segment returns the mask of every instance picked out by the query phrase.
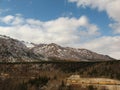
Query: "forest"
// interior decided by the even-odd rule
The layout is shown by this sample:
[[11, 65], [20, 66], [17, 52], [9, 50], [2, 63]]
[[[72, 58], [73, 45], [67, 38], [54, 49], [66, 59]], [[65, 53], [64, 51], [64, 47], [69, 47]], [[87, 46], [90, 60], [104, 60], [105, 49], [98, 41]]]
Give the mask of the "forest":
[[[46, 62], [34, 63], [1, 63], [0, 66], [0, 90], [97, 90], [97, 88], [93, 86], [89, 86], [85, 88], [78, 86], [73, 87], [73, 86], [66, 87], [65, 84], [65, 79], [71, 75], [77, 74], [85, 78], [91, 77], [96, 78], [109, 78], [113, 79], [120, 80], [120, 74], [119, 70], [120, 66], [120, 61], [104, 61], [102, 62], [50, 62], [44, 63]], [[102, 88], [101, 90], [103, 90]], [[104, 90], [106, 90], [105, 88]], [[78, 88], [80, 89], [77, 89]]]

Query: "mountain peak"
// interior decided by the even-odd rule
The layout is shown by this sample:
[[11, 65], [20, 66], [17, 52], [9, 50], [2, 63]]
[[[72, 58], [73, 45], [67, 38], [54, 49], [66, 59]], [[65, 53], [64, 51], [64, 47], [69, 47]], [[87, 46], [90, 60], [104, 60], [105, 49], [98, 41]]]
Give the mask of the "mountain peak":
[[14, 39], [11, 38], [3, 35], [0, 35], [0, 60], [3, 61], [14, 62], [19, 61], [17, 62], [22, 61], [26, 61], [30, 62], [28, 61], [41, 60], [55, 60], [72, 61], [103, 61], [116, 60], [106, 55], [98, 54], [89, 50], [85, 49], [74, 48], [70, 47], [63, 47], [54, 43], [46, 44], [40, 44], [38, 45], [33, 43], [29, 43], [27, 42], [21, 41]]
[[0, 35], [0, 62], [26, 62], [24, 61], [28, 62], [37, 60], [41, 60], [43, 58], [40, 54], [36, 54], [32, 52], [31, 51], [23, 42], [18, 40], [14, 39], [11, 38], [6, 36]]
[[69, 47], [63, 47], [54, 43], [49, 43], [51, 44], [43, 44], [40, 46], [39, 46], [32, 48], [33, 52], [41, 54], [49, 58], [56, 58], [62, 60], [66, 60], [70, 61], [68, 60], [79, 61], [105, 61], [112, 60], [114, 59], [110, 57], [105, 55], [99, 54], [96, 53], [86, 49], [73, 48]]
[[55, 43], [51, 43], [46, 45], [50, 46], [59, 47], [61, 46]]
[[10, 37], [4, 35], [0, 35], [0, 38], [6, 39], [10, 39]]

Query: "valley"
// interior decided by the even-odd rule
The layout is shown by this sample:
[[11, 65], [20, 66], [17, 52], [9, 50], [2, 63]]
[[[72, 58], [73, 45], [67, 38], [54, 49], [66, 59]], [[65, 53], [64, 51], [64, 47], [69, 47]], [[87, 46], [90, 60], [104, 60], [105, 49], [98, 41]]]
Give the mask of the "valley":
[[[119, 70], [120, 66], [120, 61], [105, 61], [103, 62], [49, 62], [45, 63], [45, 62], [23, 63], [1, 63], [0, 66], [0, 90], [39, 90], [78, 90], [91, 90], [88, 88], [95, 88], [92, 90], [102, 90], [104, 89], [102, 88], [107, 88], [103, 90], [111, 90], [113, 89], [107, 89], [108, 85], [101, 85], [101, 87], [97, 85], [97, 86], [93, 84], [86, 87], [83, 87], [80, 85], [75, 86], [77, 85], [66, 86], [66, 79], [72, 75], [76, 75], [76, 74], [81, 76], [81, 78], [104, 78], [109, 79], [120, 80], [120, 74]], [[108, 86], [112, 88], [113, 85], [110, 85]], [[96, 88], [99, 87], [99, 89]], [[115, 89], [118, 90], [120, 89]]]
[[120, 0], [0, 0], [0, 90], [120, 90], [120, 6]]
[[[119, 70], [120, 66], [120, 61], [111, 57], [107, 55], [100, 54], [86, 49], [80, 48], [65, 47], [54, 43], [46, 44], [36, 44], [23, 41], [20, 41], [16, 39], [11, 38], [7, 36], [0, 35], [0, 90], [113, 90], [110, 88], [114, 88], [114, 85], [119, 87], [119, 83], [118, 82], [116, 82], [120, 80], [120, 74]], [[78, 75], [82, 78], [76, 80], [81, 83], [73, 83], [77, 81], [73, 79], [72, 83], [68, 82], [67, 81], [67, 77], [68, 78], [72, 75]]]

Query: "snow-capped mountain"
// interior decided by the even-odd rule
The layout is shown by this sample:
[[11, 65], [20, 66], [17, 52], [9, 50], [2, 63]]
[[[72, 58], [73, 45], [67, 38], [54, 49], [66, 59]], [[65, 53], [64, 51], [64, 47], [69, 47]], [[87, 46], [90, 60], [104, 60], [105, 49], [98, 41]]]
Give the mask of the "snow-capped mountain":
[[26, 47], [31, 48], [35, 47], [37, 44], [36, 44], [29, 42], [22, 41], [22, 42]]
[[63, 47], [53, 43], [50, 44], [41, 44], [32, 48], [32, 51], [37, 54], [40, 54], [53, 60], [53, 59], [58, 60], [67, 60], [67, 61], [71, 60], [74, 61], [72, 60], [77, 61], [105, 61], [112, 60], [114, 59], [106, 55], [98, 54], [89, 50], [85, 49], [79, 49], [68, 47]]
[[0, 62], [17, 62], [15, 61], [19, 62], [24, 61], [29, 61], [40, 60], [45, 57], [41, 56], [43, 55], [32, 53], [34, 52], [30, 52], [32, 51], [28, 48], [27, 47], [25, 44], [22, 44], [24, 43], [15, 39], [13, 39], [9, 37], [0, 35]]
[[21, 41], [14, 39], [11, 38], [6, 36], [0, 35], [0, 62], [22, 62], [20, 61], [24, 62], [27, 61], [25, 62], [36, 61], [41, 61], [41, 60], [45, 61], [48, 60], [46, 61], [53, 60], [51, 61], [55, 60], [70, 61], [101, 61], [116, 60], [106, 55], [104, 55], [98, 54], [89, 50], [85, 49], [80, 49], [68, 47], [63, 47], [59, 45], [53, 43], [49, 44], [39, 44], [39, 45], [32, 43]]

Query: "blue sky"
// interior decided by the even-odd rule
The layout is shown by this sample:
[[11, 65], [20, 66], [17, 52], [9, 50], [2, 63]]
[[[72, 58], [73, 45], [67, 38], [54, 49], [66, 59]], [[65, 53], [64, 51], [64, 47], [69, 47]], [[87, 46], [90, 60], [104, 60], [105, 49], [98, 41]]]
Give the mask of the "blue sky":
[[101, 32], [104, 35], [113, 35], [110, 30], [111, 30], [108, 25], [112, 20], [109, 19], [105, 11], [102, 11], [100, 12], [95, 9], [96, 10], [92, 10], [92, 9], [88, 7], [84, 8], [80, 8], [76, 7], [77, 6], [73, 3], [70, 3], [66, 0], [52, 0], [48, 2], [48, 0], [33, 0], [35, 1], [31, 0], [1, 0], [0, 8], [4, 9], [8, 9], [8, 12], [4, 13], [4, 15], [7, 14], [15, 15], [16, 14], [22, 14], [24, 17], [29, 18], [40, 19], [38, 20], [46, 21], [54, 19], [61, 17], [74, 17], [78, 18], [83, 15], [84, 15], [88, 17], [89, 17], [90, 22], [94, 23], [98, 25], [99, 28], [100, 26]]
[[119, 56], [120, 52], [119, 44], [120, 38], [120, 11], [119, 7], [120, 1], [118, 0], [113, 1], [109, 0], [104, 1], [86, 0], [34, 0], [0, 0], [0, 34], [4, 34], [20, 40], [37, 43], [56, 43], [65, 46], [69, 46], [81, 48], [86, 48], [95, 51], [99, 53], [106, 54], [110, 55], [116, 58], [120, 58]]
[[[89, 8], [77, 8], [75, 4], [71, 3], [70, 3], [66, 0], [52, 0], [48, 2], [48, 0], [33, 0], [35, 1], [31, 0], [1, 0], [0, 8], [5, 9], [9, 9], [9, 13], [8, 11], [7, 14], [13, 14], [13, 15], [17, 13], [19, 13], [23, 15], [24, 17], [31, 18], [39, 19], [45, 21], [52, 20], [50, 19], [55, 19], [62, 16], [70, 16], [68, 17], [73, 16], [78, 18], [83, 15], [84, 15], [88, 16], [91, 20], [92, 22], [97, 23], [104, 26], [104, 24], [108, 24], [110, 21], [106, 14], [106, 12], [102, 11], [104, 12], [99, 12], [96, 10], [94, 10], [94, 11]], [[101, 23], [99, 23], [103, 20], [105, 20], [105, 22]], [[72, 15], [69, 14], [72, 13]]]

